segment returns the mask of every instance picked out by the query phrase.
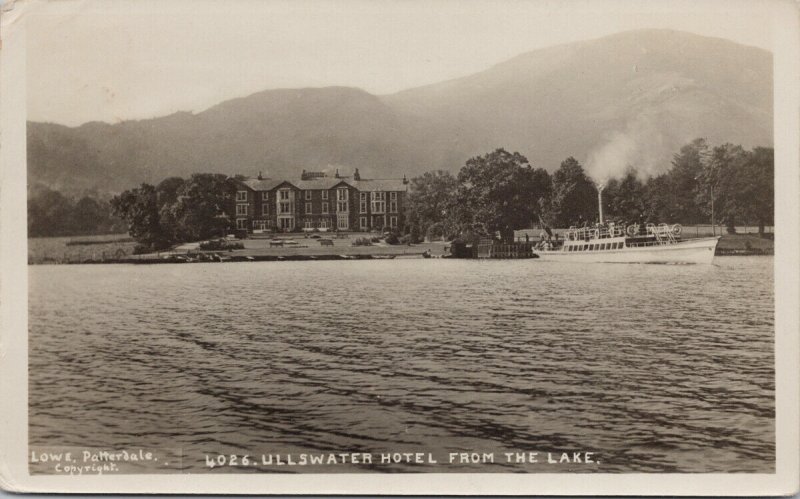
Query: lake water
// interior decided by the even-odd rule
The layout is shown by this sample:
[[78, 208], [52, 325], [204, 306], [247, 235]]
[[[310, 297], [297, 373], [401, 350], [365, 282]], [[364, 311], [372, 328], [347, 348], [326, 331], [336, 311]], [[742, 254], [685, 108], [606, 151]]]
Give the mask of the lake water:
[[[492, 261], [422, 260], [230, 263], [138, 266], [116, 265], [30, 266], [30, 444], [34, 446], [175, 449], [183, 456], [175, 469], [197, 472], [237, 471], [324, 472], [356, 471], [679, 472], [772, 472], [774, 468], [773, 258], [769, 257], [726, 257], [708, 266], [566, 264], [519, 260]], [[429, 452], [437, 464], [338, 464], [334, 466], [267, 466], [207, 468], [205, 458], [223, 453], [256, 456], [342, 452], [379, 453]], [[594, 452], [594, 464], [545, 463], [546, 452]], [[494, 456], [494, 464], [448, 463], [450, 453], [473, 452]], [[507, 462], [504, 452], [538, 452], [538, 463]]]

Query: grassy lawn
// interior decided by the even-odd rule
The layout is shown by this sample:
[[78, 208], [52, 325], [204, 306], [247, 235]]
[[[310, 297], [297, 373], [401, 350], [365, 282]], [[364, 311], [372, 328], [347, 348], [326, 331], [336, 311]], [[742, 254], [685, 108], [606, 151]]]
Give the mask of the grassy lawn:
[[76, 263], [88, 260], [97, 260], [121, 258], [132, 254], [136, 243], [126, 234], [112, 234], [110, 235], [28, 238], [28, 264], [57, 263]]
[[774, 250], [774, 241], [770, 238], [762, 238], [755, 234], [724, 234], [720, 240], [717, 248], [724, 250]]

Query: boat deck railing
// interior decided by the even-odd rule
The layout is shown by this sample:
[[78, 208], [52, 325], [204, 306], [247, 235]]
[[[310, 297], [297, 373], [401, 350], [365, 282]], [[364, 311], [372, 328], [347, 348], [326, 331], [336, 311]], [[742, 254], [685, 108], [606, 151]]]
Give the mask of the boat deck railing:
[[579, 227], [571, 226], [564, 234], [565, 241], [586, 241], [627, 236], [633, 238], [642, 236], [655, 238], [657, 242], [664, 242], [665, 244], [674, 243], [680, 235], [682, 230], [680, 225], [656, 224], [649, 223], [642, 227], [638, 224], [625, 225], [621, 224], [610, 223], [603, 225], [597, 225], [593, 227]]

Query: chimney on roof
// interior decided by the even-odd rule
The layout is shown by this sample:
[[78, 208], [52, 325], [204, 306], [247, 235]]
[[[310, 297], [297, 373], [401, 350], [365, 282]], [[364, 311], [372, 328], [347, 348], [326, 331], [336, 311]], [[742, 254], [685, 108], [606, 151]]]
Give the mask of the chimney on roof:
[[360, 175], [359, 170], [360, 169], [356, 168], [353, 174], [353, 180], [358, 181], [362, 180], [361, 179]]
[[340, 179], [339, 171], [337, 167], [335, 174], [335, 176], [334, 177], [338, 179], [339, 177]]
[[403, 180], [403, 184], [408, 184], [409, 181], [408, 180], [405, 174], [404, 173]]
[[257, 176], [258, 180], [263, 180], [263, 176], [261, 171], [259, 171], [258, 178]]

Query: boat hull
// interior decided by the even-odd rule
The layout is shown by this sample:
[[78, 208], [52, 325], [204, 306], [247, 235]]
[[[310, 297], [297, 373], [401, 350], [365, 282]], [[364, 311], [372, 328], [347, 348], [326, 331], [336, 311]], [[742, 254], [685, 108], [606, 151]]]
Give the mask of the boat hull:
[[614, 250], [581, 251], [575, 252], [551, 251], [534, 251], [543, 261], [558, 261], [582, 263], [641, 263], [706, 264], [712, 263], [719, 237], [711, 237], [686, 240], [670, 244], [640, 247], [631, 247]]

